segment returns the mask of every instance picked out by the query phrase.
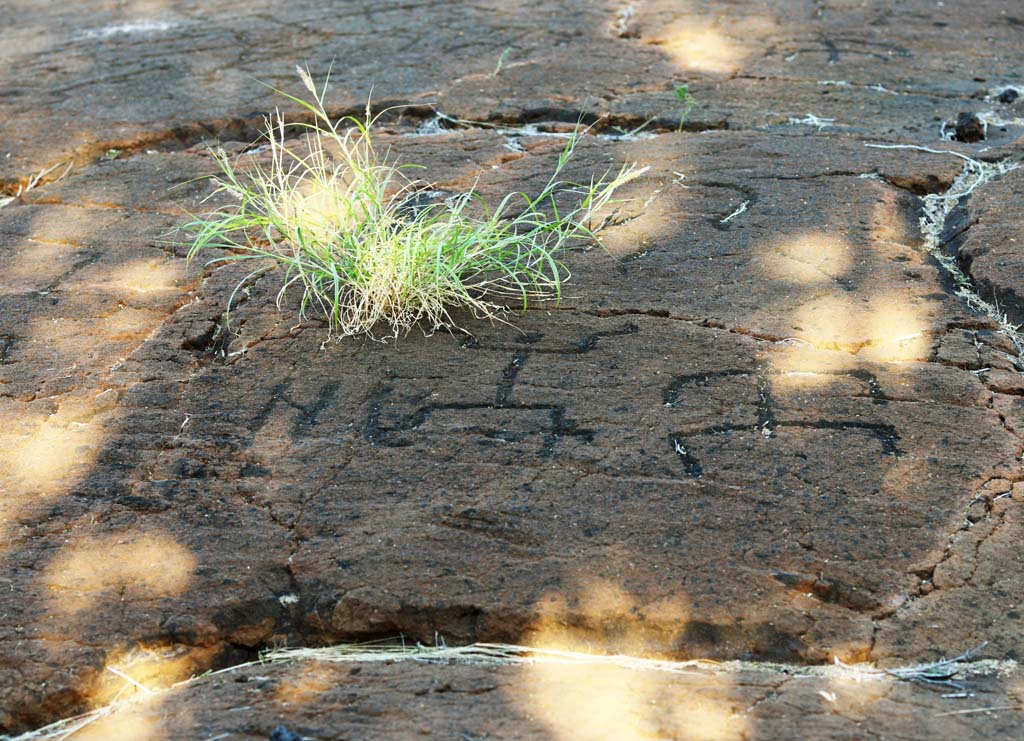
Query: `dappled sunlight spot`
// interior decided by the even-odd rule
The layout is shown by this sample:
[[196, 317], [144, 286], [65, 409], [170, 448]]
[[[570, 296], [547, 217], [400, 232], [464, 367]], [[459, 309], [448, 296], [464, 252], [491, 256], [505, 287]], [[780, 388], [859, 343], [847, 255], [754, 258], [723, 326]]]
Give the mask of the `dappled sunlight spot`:
[[895, 679], [870, 668], [863, 672], [856, 666], [850, 666], [847, 671], [830, 673], [825, 688], [818, 693], [822, 700], [822, 704], [827, 710], [849, 718], [869, 718], [875, 711], [875, 705], [886, 698], [891, 691]]
[[928, 326], [922, 319], [918, 311], [908, 305], [898, 303], [895, 299], [882, 296], [875, 296], [870, 303], [870, 307], [864, 318], [865, 333], [870, 339], [870, 343], [861, 351], [860, 356], [867, 360], [883, 362], [895, 362], [919, 360], [927, 360], [930, 354], [931, 342], [928, 333]]
[[845, 352], [822, 349], [803, 343], [791, 343], [786, 347], [772, 354], [771, 358], [773, 367], [778, 372], [772, 378], [772, 389], [777, 392], [794, 391], [807, 387], [831, 382], [836, 373], [851, 369], [856, 366], [855, 357]]
[[591, 580], [584, 583], [571, 603], [562, 593], [550, 593], [541, 598], [536, 607], [537, 618], [526, 634], [527, 644], [541, 648], [602, 653], [613, 653], [651, 658], [663, 657], [676, 643], [685, 630], [689, 614], [688, 604], [680, 597], [668, 597], [641, 605], [634, 597], [617, 585], [604, 580]]
[[40, 515], [55, 497], [66, 493], [87, 475], [105, 441], [107, 425], [116, 408], [117, 394], [110, 390], [96, 394], [87, 392], [80, 396], [63, 398], [58, 407], [46, 406], [50, 413], [35, 410], [36, 406], [12, 402], [0, 406], [0, 540], [6, 539], [18, 519]]
[[136, 261], [108, 270], [104, 279], [96, 282], [93, 286], [121, 293], [145, 293], [161, 291], [178, 291], [180, 282], [184, 277], [184, 267], [182, 263], [156, 259]]
[[5, 259], [0, 259], [0, 292], [12, 292], [45, 291], [57, 282], [63, 274], [70, 270], [82, 253], [79, 248], [63, 244], [26, 242], [18, 251], [11, 251]]
[[878, 362], [902, 362], [929, 358], [930, 342], [927, 324], [916, 307], [901, 303], [898, 297], [882, 294], [873, 295], [866, 301], [833, 294], [814, 299], [801, 305], [794, 314], [795, 338], [821, 350], [837, 350], [855, 354], [862, 360]]
[[220, 648], [216, 645], [205, 647], [186, 646], [179, 644], [154, 643], [150, 644], [140, 644], [130, 649], [112, 652], [105, 662], [103, 671], [98, 674], [89, 694], [92, 705], [98, 707], [123, 700], [143, 698], [158, 691], [167, 689], [207, 670]]
[[111, 301], [109, 306], [96, 307], [97, 311], [83, 311], [84, 316], [73, 318], [52, 318], [40, 317], [31, 321], [27, 329], [27, 345], [34, 344], [33, 352], [42, 357], [49, 357], [51, 366], [58, 366], [68, 374], [107, 370], [126, 354], [125, 344], [138, 345], [162, 325], [170, 312], [162, 308], [134, 307]]
[[772, 247], [765, 255], [766, 271], [773, 277], [802, 285], [825, 284], [837, 282], [852, 265], [852, 249], [848, 242], [840, 237], [822, 232], [814, 232], [795, 237]]
[[74, 734], [74, 738], [102, 740], [111, 739], [146, 740], [167, 738], [167, 722], [167, 704], [173, 705], [174, 728], [187, 728], [191, 711], [173, 698], [183, 683], [207, 670], [218, 652], [218, 646], [200, 647], [159, 644], [139, 644], [131, 649], [111, 653], [90, 689], [89, 702], [96, 710], [87, 724]]
[[534, 717], [540, 719], [557, 739], [598, 738], [632, 739], [670, 737], [693, 739], [739, 739], [747, 732], [747, 725], [730, 698], [733, 682], [724, 675], [701, 674], [699, 682], [684, 683], [679, 675], [665, 675], [637, 665], [637, 660], [662, 658], [678, 641], [687, 627], [688, 603], [680, 597], [669, 597], [645, 604], [612, 582], [597, 580], [585, 584], [572, 601], [559, 593], [548, 594], [537, 605], [538, 618], [526, 636], [528, 645], [545, 653], [542, 659], [525, 664], [526, 688], [513, 699]]
[[284, 704], [290, 705], [294, 704], [303, 705], [311, 702], [322, 696], [337, 685], [337, 673], [332, 670], [331, 665], [317, 662], [304, 662], [295, 664], [290, 669], [290, 673], [276, 688], [274, 694], [275, 700]]
[[60, 554], [46, 572], [44, 580], [51, 593], [51, 609], [63, 615], [72, 615], [90, 607], [101, 599], [114, 598], [124, 601], [138, 602], [176, 596], [186, 589], [197, 564], [194, 554], [169, 536], [162, 534], [116, 534], [99, 537], [69, 546]]
[[682, 71], [693, 71], [714, 74], [733, 74], [741, 70], [746, 60], [756, 51], [747, 40], [757, 38], [772, 31], [777, 26], [771, 18], [751, 14], [740, 17], [724, 17], [708, 20], [695, 16], [674, 23], [651, 39], [650, 43], [657, 45]]
[[[128, 341], [135, 341], [140, 342], [161, 325], [167, 313], [144, 309], [135, 309], [128, 307], [124, 307], [101, 319], [102, 324], [97, 328], [99, 337], [113, 342]], [[115, 353], [103, 353], [106, 358], [113, 360], [119, 357], [118, 348], [110, 347]]]
[[668, 718], [658, 724], [668, 730], [671, 737], [687, 739], [691, 741], [730, 741], [748, 738], [749, 725], [746, 719], [738, 714], [739, 710], [730, 699], [730, 692], [733, 687], [733, 680], [725, 676], [708, 675], [702, 678], [700, 688], [692, 687], [688, 692], [672, 691], [664, 693], [663, 697], [652, 700], [652, 706], [667, 707]]
[[85, 393], [80, 397], [65, 397], [56, 409], [50, 407], [51, 413], [28, 411], [36, 407], [14, 402], [0, 406], [0, 542], [9, 539], [18, 521], [41, 518], [55, 497], [66, 494], [88, 474], [105, 441], [109, 419], [115, 412], [117, 393], [109, 390], [98, 394]]
[[688, 70], [711, 73], [732, 74], [740, 70], [745, 55], [741, 45], [736, 41], [725, 36], [719, 31], [708, 25], [692, 25], [688, 24], [668, 31], [654, 42], [683, 70]]
[[528, 688], [525, 698], [516, 698], [560, 740], [605, 738], [625, 741], [653, 738], [682, 738], [697, 741], [725, 741], [744, 738], [749, 726], [730, 698], [733, 682], [726, 676], [705, 674], [699, 683], [672, 681], [648, 671], [620, 666], [570, 662], [562, 663], [546, 661], [525, 665], [524, 670]]
[[74, 208], [69, 206], [45, 204], [30, 204], [24, 207], [35, 215], [24, 234], [24, 238], [39, 243], [61, 244], [73, 247], [88, 248], [96, 235], [118, 228], [118, 222], [124, 219], [124, 213], [113, 209]]
[[[121, 741], [160, 741], [168, 737], [164, 727], [164, 717], [160, 711], [167, 698], [161, 695], [142, 696], [128, 703], [111, 708], [109, 712], [96, 717], [76, 731], [72, 737], [78, 741], [110, 741], [114, 739]], [[175, 714], [177, 723], [182, 710], [176, 709]]]
[[46, 496], [63, 491], [75, 482], [95, 459], [103, 426], [68, 419], [66, 415], [58, 413], [28, 422], [18, 428], [23, 432], [12, 439], [8, 439], [7, 427], [0, 435], [5, 452], [0, 461], [0, 473], [6, 482], [4, 486], [8, 493], [34, 494]]
[[771, 381], [775, 393], [796, 392], [809, 387], [837, 384], [839, 376], [847, 375], [865, 363], [890, 363], [895, 371], [908, 370], [915, 361], [926, 361], [931, 355], [931, 335], [927, 318], [919, 308], [887, 293], [877, 293], [866, 301], [833, 294], [808, 301], [796, 310], [793, 317], [794, 337], [787, 342], [777, 344], [772, 350], [771, 361], [774, 371]]
[[861, 308], [842, 295], [827, 295], [806, 302], [797, 308], [793, 320], [797, 338], [819, 349], [856, 351], [861, 340], [861, 327], [863, 318], [860, 314]]
[[33, 738], [65, 738], [106, 740], [119, 739], [146, 741], [171, 737], [180, 739], [193, 722], [193, 714], [189, 706], [181, 701], [179, 693], [193, 683], [201, 681], [220, 652], [221, 644], [214, 642], [207, 646], [191, 646], [161, 643], [139, 644], [130, 649], [111, 651], [101, 669], [90, 678], [83, 694], [92, 710], [57, 722], [32, 733]]
[[[660, 192], [650, 195], [646, 198], [626, 192], [623, 199], [626, 203], [617, 205], [613, 213], [598, 215], [597, 223], [606, 215], [611, 223], [599, 236], [600, 246], [614, 257], [622, 259], [640, 255], [660, 244], [678, 225], [681, 208], [679, 195]], [[642, 183], [649, 185], [647, 180]]]
[[792, 336], [775, 348], [772, 354], [772, 365], [778, 373], [771, 379], [775, 391], [797, 390], [810, 386], [835, 383], [837, 376], [865, 362], [890, 363], [896, 364], [929, 359], [931, 351], [928, 310], [914, 301], [915, 296], [890, 290], [873, 291], [855, 290], [848, 277], [855, 266], [854, 248], [843, 238], [823, 232], [810, 232], [775, 244], [763, 253], [762, 260], [768, 275], [795, 285], [806, 286], [810, 297], [794, 309], [791, 316]]

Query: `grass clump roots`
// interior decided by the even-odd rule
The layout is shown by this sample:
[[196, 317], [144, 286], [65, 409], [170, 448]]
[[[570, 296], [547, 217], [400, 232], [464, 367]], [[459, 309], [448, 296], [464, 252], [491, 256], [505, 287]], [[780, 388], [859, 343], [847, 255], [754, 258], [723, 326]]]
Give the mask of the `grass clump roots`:
[[[227, 194], [229, 204], [191, 220], [184, 228], [189, 236], [189, 260], [201, 253], [215, 252], [208, 265], [224, 266], [237, 261], [254, 261], [255, 269], [239, 282], [228, 303], [229, 310], [237, 292], [259, 274], [279, 267], [284, 278], [276, 299], [279, 310], [289, 290], [301, 290], [301, 318], [323, 317], [332, 336], [369, 335], [399, 337], [418, 324], [427, 332], [458, 329], [450, 312], [460, 307], [478, 318], [501, 320], [510, 308], [561, 299], [563, 285], [569, 276], [561, 258], [570, 241], [593, 240], [610, 217], [597, 221], [613, 202], [614, 191], [644, 171], [631, 164], [582, 184], [565, 181], [564, 171], [585, 131], [578, 127], [568, 138], [550, 178], [537, 195], [510, 192], [492, 209], [473, 191], [425, 204], [423, 196], [429, 185], [406, 174], [420, 166], [400, 163], [373, 146], [369, 105], [364, 118], [348, 116], [332, 121], [325, 108], [326, 83], [318, 91], [306, 69], [298, 70], [312, 101], [281, 93], [312, 114], [312, 122], [288, 124], [279, 112], [267, 119], [265, 135], [270, 164], [255, 163], [243, 170], [222, 149], [213, 152], [220, 166], [213, 195]], [[286, 143], [285, 132], [297, 130], [302, 134], [296, 143]]]

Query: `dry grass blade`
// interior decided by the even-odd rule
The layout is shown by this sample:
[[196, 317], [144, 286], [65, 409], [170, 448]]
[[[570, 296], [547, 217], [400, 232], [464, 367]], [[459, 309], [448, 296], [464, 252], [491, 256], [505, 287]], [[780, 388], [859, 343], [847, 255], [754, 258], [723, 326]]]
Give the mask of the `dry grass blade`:
[[703, 660], [674, 661], [650, 659], [621, 655], [594, 654], [510, 644], [478, 643], [465, 646], [433, 646], [393, 644], [346, 644], [322, 648], [288, 648], [271, 651], [263, 657], [269, 662], [312, 660], [333, 663], [367, 663], [409, 660], [424, 663], [456, 663], [502, 665], [535, 663], [584, 664], [604, 664], [640, 670], [662, 671], [672, 673], [686, 673], [700, 667], [720, 667], [720, 663]]
[[44, 184], [44, 179], [51, 173], [66, 164], [64, 171], [59, 175], [51, 180], [45, 181], [45, 183], [54, 183], [59, 181], [68, 175], [72, 168], [73, 162], [65, 162], [61, 161], [34, 174], [28, 179], [26, 183], [19, 185], [15, 192], [11, 195], [0, 198], [0, 208], [1, 208], [13, 202], [30, 191]]
[[935, 662], [902, 668], [885, 670], [887, 674], [901, 680], [922, 682], [928, 684], [936, 684], [959, 690], [963, 690], [963, 685], [954, 680], [960, 672], [959, 667], [966, 663], [986, 646], [986, 642], [951, 659], [945, 659]]
[[[610, 666], [630, 670], [692, 675], [750, 672], [786, 675], [791, 678], [816, 679], [844, 679], [858, 682], [877, 681], [909, 681], [954, 667], [963, 674], [987, 674], [1006, 671], [1017, 663], [986, 661], [971, 663], [970, 659], [981, 647], [947, 660], [897, 669], [878, 669], [865, 665], [847, 665], [837, 661], [831, 665], [795, 665], [740, 661], [721, 662], [697, 659], [680, 661], [654, 659], [625, 655], [606, 655], [501, 643], [481, 643], [459, 646], [373, 642], [348, 644], [317, 648], [281, 648], [263, 654], [260, 661], [250, 662], [212, 672], [180, 682], [165, 689], [148, 690], [91, 711], [3, 741], [55, 741], [68, 738], [88, 726], [134, 704], [201, 681], [208, 677], [222, 675], [253, 667], [314, 661], [363, 664], [410, 661], [440, 665], [461, 664], [506, 666], [510, 665], [547, 664]], [[948, 714], [963, 714], [1014, 708], [994, 707], [969, 709]], [[135, 681], [125, 675], [125, 691], [135, 687]]]
[[936, 714], [936, 717], [967, 715], [990, 712], [1007, 711], [1017, 711], [1024, 710], [1024, 704], [1017, 704], [1015, 705], [991, 706], [964, 709], [953, 711], [948, 711]]

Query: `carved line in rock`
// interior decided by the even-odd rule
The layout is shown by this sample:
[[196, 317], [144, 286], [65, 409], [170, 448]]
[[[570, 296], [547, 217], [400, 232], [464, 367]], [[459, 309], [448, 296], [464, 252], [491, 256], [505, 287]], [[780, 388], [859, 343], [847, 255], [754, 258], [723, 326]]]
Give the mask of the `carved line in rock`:
[[[820, 54], [823, 50], [827, 57], [827, 64], [834, 65], [839, 63], [843, 54], [868, 57], [885, 62], [891, 62], [893, 57], [909, 58], [914, 55], [905, 47], [889, 43], [867, 41], [862, 39], [843, 37], [831, 37], [824, 35], [816, 41], [821, 47], [802, 47], [786, 53], [786, 61], [800, 54]], [[807, 43], [801, 40], [794, 40], [795, 43]], [[788, 51], [781, 48], [782, 53]]]
[[[844, 431], [859, 430], [869, 432], [879, 441], [883, 454], [899, 458], [904, 453], [899, 449], [900, 436], [892, 424], [855, 420], [779, 420], [776, 414], [774, 399], [771, 390], [771, 377], [783, 375], [775, 372], [768, 361], [759, 361], [753, 370], [731, 369], [702, 374], [688, 374], [675, 377], [665, 390], [663, 398], [666, 406], [672, 407], [678, 404], [686, 387], [705, 386], [713, 379], [754, 375], [757, 380], [756, 424], [752, 426], [731, 424], [707, 426], [699, 429], [673, 433], [668, 436], [669, 446], [682, 463], [685, 474], [692, 478], [704, 477], [705, 468], [688, 443], [690, 439], [702, 436], [729, 436], [734, 432], [756, 431], [766, 440], [774, 439], [778, 430], [788, 428]], [[875, 375], [863, 369], [822, 370], [821, 375], [844, 376], [854, 378], [867, 386], [869, 396], [874, 404], [884, 404], [888, 401]]]
[[[671, 433], [667, 439], [672, 449], [682, 462], [686, 475], [692, 478], [702, 478], [705, 472], [703, 464], [686, 445], [686, 441], [692, 438], [708, 435], [719, 436], [738, 432], [760, 430], [765, 439], [774, 439], [776, 431], [786, 428], [846, 431], [861, 430], [871, 433], [880, 443], [883, 454], [899, 458], [904, 454], [898, 445], [901, 438], [892, 424], [842, 420], [801, 420], [778, 420], [773, 427], [754, 427], [747, 425], [729, 425], [709, 426], [693, 431]], [[772, 434], [765, 434], [770, 429]]]
[[[671, 407], [678, 403], [682, 395], [683, 389], [689, 386], [706, 386], [711, 380], [720, 378], [751, 375], [752, 371], [743, 369], [727, 369], [725, 370], [676, 376], [665, 390], [663, 396], [665, 405]], [[864, 383], [868, 390], [868, 396], [877, 404], [884, 404], [888, 401], [875, 374], [863, 369], [823, 369], [814, 373], [818, 375], [829, 375], [843, 377], [849, 377]], [[772, 370], [768, 362], [758, 363], [753, 372], [758, 377], [759, 397], [763, 393], [765, 398], [760, 400], [762, 408], [767, 411], [770, 398], [770, 389], [767, 384], [772, 376], [784, 375]]]
[[[748, 207], [757, 206], [759, 199], [759, 193], [757, 189], [749, 185], [719, 180], [712, 180], [699, 178], [686, 182], [705, 188], [729, 190], [736, 192], [743, 198]], [[731, 220], [726, 220], [730, 213], [724, 212], [719, 215], [708, 217], [707, 221], [715, 230], [726, 232], [732, 229], [735, 223]]]
[[582, 428], [569, 416], [565, 405], [548, 403], [531, 404], [517, 402], [512, 398], [518, 376], [532, 354], [582, 355], [595, 350], [602, 339], [635, 334], [640, 330], [631, 323], [614, 330], [596, 332], [582, 336], [565, 349], [530, 348], [545, 336], [540, 333], [527, 333], [520, 339], [527, 347], [516, 348], [482, 345], [472, 336], [461, 344], [464, 348], [506, 351], [511, 349], [512, 355], [496, 383], [493, 401], [480, 401], [437, 403], [424, 403], [430, 392], [420, 393], [416, 399], [419, 404], [411, 412], [395, 416], [389, 423], [383, 420], [385, 405], [394, 403], [395, 385], [390, 382], [383, 384], [371, 395], [361, 429], [364, 439], [373, 444], [379, 444], [389, 447], [408, 447], [415, 444], [415, 440], [403, 434], [422, 426], [436, 411], [505, 410], [515, 414], [536, 411], [547, 412], [549, 420], [546, 427], [527, 432], [513, 432], [506, 430], [475, 427], [470, 432], [504, 442], [517, 442], [530, 435], [540, 435], [543, 440], [537, 454], [545, 458], [551, 457], [560, 438], [571, 437], [586, 443], [592, 442], [596, 433], [594, 429]]

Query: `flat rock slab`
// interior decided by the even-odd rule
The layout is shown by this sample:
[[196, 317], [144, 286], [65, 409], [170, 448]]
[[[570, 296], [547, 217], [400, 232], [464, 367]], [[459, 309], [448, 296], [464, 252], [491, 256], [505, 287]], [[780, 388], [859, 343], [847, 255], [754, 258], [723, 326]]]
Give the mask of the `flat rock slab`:
[[747, 738], [789, 740], [796, 726], [818, 738], [862, 738], [866, 728], [884, 738], [1018, 739], [1021, 718], [1018, 670], [992, 667], [963, 671], [969, 697], [950, 698], [948, 689], [831, 667], [817, 673], [764, 665], [693, 665], [665, 671], [587, 662], [578, 657], [571, 661], [539, 661], [517, 665], [408, 661], [330, 663], [313, 660], [238, 668], [151, 695], [138, 695], [109, 713], [79, 720], [77, 738], [272, 738], [404, 739], [429, 737], [562, 739], [589, 738], [684, 738], [731, 741]]
[[[967, 156], [1020, 158], [1014, 105], [994, 97], [1020, 31], [999, 5], [949, 10], [959, 43], [924, 4], [851, 11], [789, 3], [744, 15], [717, 5], [698, 16], [665, 2], [618, 7], [571, 3], [538, 16], [526, 6], [387, 6], [330, 20], [300, 4], [273, 11], [224, 3], [127, 18], [121, 6], [81, 4], [58, 13], [20, 7], [15, 69], [54, 68], [4, 80], [4, 187], [15, 197], [0, 208], [0, 530], [4, 548], [0, 638], [0, 729], [25, 730], [113, 698], [110, 679], [141, 650], [162, 659], [145, 680], [163, 685], [272, 647], [403, 636], [409, 641], [566, 643], [598, 652], [805, 664], [868, 660], [894, 664], [936, 659], [984, 644], [980, 657], [1009, 661], [1021, 657], [1024, 384], [1018, 336], [997, 315], [1019, 297], [1019, 171], [982, 185], [948, 217], [939, 249], [958, 258], [970, 280], [960, 287], [927, 251], [919, 222], [922, 195], [952, 188], [965, 162], [951, 153], [867, 146], [892, 136]], [[303, 38], [315, 68], [333, 54], [375, 50], [338, 81], [338, 110], [359, 109], [370, 82], [420, 106], [387, 121], [379, 139], [405, 161], [422, 163], [436, 191], [478, 190], [488, 201], [543, 186], [586, 99], [611, 117], [581, 144], [570, 169], [580, 179], [630, 161], [646, 165], [598, 247], [576, 246], [565, 258], [574, 278], [561, 304], [537, 307], [494, 326], [458, 315], [464, 334], [327, 341], [325, 325], [300, 321], [293, 297], [275, 309], [280, 276], [268, 273], [228, 300], [245, 271], [187, 267], [174, 230], [209, 194], [216, 165], [199, 139], [205, 132], [240, 154], [271, 99], [244, 80], [247, 73], [284, 86]], [[973, 144], [939, 141], [941, 120], [967, 105], [995, 111], [989, 140]], [[395, 709], [420, 668], [368, 669], [363, 690]], [[429, 19], [440, 29], [436, 64], [404, 63], [410, 30]], [[703, 106], [680, 128], [671, 81], [684, 74]], [[158, 102], [146, 90], [168, 84], [177, 59], [210, 66]], [[39, 120], [63, 110], [75, 130], [41, 138]], [[195, 717], [212, 717], [241, 698], [219, 688]], [[504, 122], [502, 126], [436, 124], [431, 106], [462, 118]], [[999, 738], [1003, 727], [970, 717], [962, 728]], [[36, 169], [71, 160], [72, 170], [55, 169], [25, 192]], [[624, 136], [614, 128], [651, 120], [649, 136]], [[777, 689], [774, 679], [741, 697], [752, 704]], [[511, 713], [483, 731], [509, 736]], [[906, 699], [917, 718], [932, 701]], [[847, 734], [847, 717], [822, 735]], [[552, 732], [537, 719], [523, 735]], [[901, 721], [871, 731], [903, 733]]]

